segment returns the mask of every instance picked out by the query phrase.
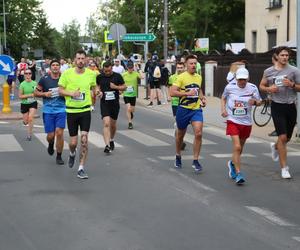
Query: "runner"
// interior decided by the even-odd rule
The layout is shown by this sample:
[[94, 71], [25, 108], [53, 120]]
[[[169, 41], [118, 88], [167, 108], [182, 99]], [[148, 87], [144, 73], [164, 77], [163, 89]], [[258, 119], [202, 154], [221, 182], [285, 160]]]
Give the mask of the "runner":
[[37, 83], [31, 79], [32, 72], [28, 69], [27, 68], [24, 72], [25, 80], [20, 84], [19, 89], [19, 97], [21, 100], [21, 112], [23, 115], [23, 123], [24, 125], [28, 125], [27, 130], [27, 140], [30, 141], [32, 140], [32, 134], [34, 119], [34, 117], [36, 113], [38, 105], [36, 100], [34, 97], [34, 91], [37, 85]]
[[114, 59], [114, 64], [112, 68], [112, 71], [116, 73], [123, 74], [125, 71], [124, 67], [121, 65], [120, 59]]
[[133, 124], [132, 122], [134, 115], [136, 100], [138, 88], [138, 80], [142, 78], [140, 74], [138, 72], [134, 71], [134, 63], [130, 60], [127, 65], [127, 69], [129, 70], [122, 74], [125, 83], [127, 88], [123, 94], [124, 98], [124, 101], [127, 107], [126, 116], [127, 114], [128, 124], [128, 129], [133, 129]]
[[239, 68], [235, 74], [236, 81], [231, 81], [231, 83], [227, 84], [222, 95], [221, 102], [221, 115], [227, 119], [227, 125], [226, 134], [231, 136], [233, 148], [232, 160], [228, 161], [227, 165], [229, 169], [229, 177], [235, 180], [237, 184], [241, 184], [245, 182], [245, 178], [241, 172], [241, 156], [245, 143], [251, 132], [252, 125], [251, 112], [252, 106], [261, 104], [261, 99], [257, 87], [253, 84], [248, 82], [249, 78], [249, 73], [247, 69], [243, 68]]
[[96, 93], [100, 98], [100, 102], [101, 114], [103, 122], [103, 135], [104, 141], [106, 146], [105, 147], [104, 152], [108, 154], [113, 150], [115, 146], [114, 141], [114, 137], [117, 129], [116, 124], [119, 112], [120, 107], [119, 100], [119, 91], [123, 91], [127, 88], [121, 75], [112, 71], [112, 64], [108, 61], [103, 64], [103, 72], [97, 76], [97, 89]]
[[276, 143], [271, 143], [271, 147], [272, 159], [275, 161], [280, 161], [281, 171], [281, 177], [285, 179], [290, 179], [291, 177], [287, 163], [287, 144], [291, 139], [296, 122], [297, 116], [296, 104], [297, 98], [296, 92], [300, 92], [300, 71], [295, 67], [288, 64], [290, 51], [288, 47], [281, 46], [281, 47], [276, 48], [275, 53], [277, 60], [276, 64], [265, 70], [260, 85], [260, 90], [271, 94], [272, 103], [271, 104], [271, 114], [278, 137]]
[[14, 100], [15, 98], [15, 90], [16, 86], [17, 70], [18, 70], [17, 66], [14, 66], [13, 70], [7, 77], [7, 82], [9, 86], [10, 90], [10, 100]]
[[58, 60], [52, 60], [50, 63], [50, 73], [46, 75], [41, 78], [35, 91], [35, 96], [43, 98], [43, 118], [45, 133], [47, 134], [48, 148], [47, 150], [49, 155], [54, 155], [54, 144], [56, 138], [56, 149], [57, 153], [56, 158], [56, 164], [63, 165], [62, 155], [64, 144], [64, 132], [66, 116], [65, 107], [65, 99], [59, 95], [58, 90], [58, 83], [60, 75], [60, 64]]
[[21, 58], [20, 64], [19, 62], [17, 65], [18, 70], [17, 72], [19, 83], [22, 83], [24, 80], [24, 73], [27, 68], [28, 70], [28, 63], [27, 65], [26, 60], [25, 58]]
[[[185, 71], [184, 63], [182, 62], [177, 62], [176, 65], [176, 73], [170, 76], [169, 79], [169, 88], [175, 83], [179, 75]], [[172, 112], [175, 119], [174, 125], [175, 133], [175, 139], [176, 137], [177, 132], [176, 115], [179, 103], [179, 97], [175, 96], [177, 97], [172, 97], [171, 102], [172, 106]], [[183, 142], [181, 148], [181, 150], [184, 150], [186, 146], [186, 144], [187, 143]]]
[[94, 72], [84, 67], [86, 54], [84, 50], [77, 50], [75, 57], [75, 68], [66, 69], [59, 79], [59, 93], [65, 97], [66, 103], [67, 121], [70, 138], [69, 148], [70, 152], [68, 163], [69, 167], [72, 168], [75, 162], [76, 150], [78, 142], [78, 128], [80, 128], [81, 134], [81, 142], [78, 173], [77, 171], [77, 177], [83, 179], [89, 178], [85, 171], [85, 167], [88, 151], [88, 134], [90, 129], [91, 117], [91, 88], [93, 91], [96, 84], [96, 76]]
[[[94, 72], [95, 72], [96, 76], [100, 74], [99, 70], [96, 63], [93, 59], [90, 59], [88, 63], [88, 68]], [[92, 93], [92, 102], [91, 111], [95, 111], [96, 96]]]
[[196, 172], [200, 172], [203, 169], [199, 162], [199, 157], [201, 148], [202, 140], [203, 120], [203, 116], [201, 106], [206, 106], [206, 99], [201, 89], [201, 84], [202, 80], [201, 76], [196, 73], [197, 56], [192, 55], [188, 55], [186, 58], [186, 72], [179, 75], [176, 81], [171, 88], [171, 96], [176, 96], [180, 97], [180, 102], [177, 110], [176, 117], [176, 122], [178, 128], [176, 138], [176, 147], [175, 168], [182, 168], [181, 155], [181, 148], [183, 141], [187, 128], [187, 126], [191, 123], [194, 131], [193, 160], [192, 166]]

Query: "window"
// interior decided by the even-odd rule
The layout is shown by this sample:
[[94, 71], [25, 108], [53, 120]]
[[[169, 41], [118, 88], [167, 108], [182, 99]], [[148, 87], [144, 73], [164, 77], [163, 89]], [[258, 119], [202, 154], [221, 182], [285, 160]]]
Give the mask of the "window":
[[269, 9], [281, 8], [282, 6], [282, 0], [269, 0]]
[[277, 41], [277, 30], [275, 29], [271, 30], [269, 30], [267, 31], [268, 35], [268, 50], [271, 50], [275, 45], [276, 47]]
[[257, 49], [257, 32], [256, 31], [252, 31], [252, 52], [255, 53], [256, 53]]

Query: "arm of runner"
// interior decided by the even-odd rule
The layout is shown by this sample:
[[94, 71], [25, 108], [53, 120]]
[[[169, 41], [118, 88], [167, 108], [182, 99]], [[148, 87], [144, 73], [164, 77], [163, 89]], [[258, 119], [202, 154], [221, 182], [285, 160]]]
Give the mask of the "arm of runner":
[[65, 88], [61, 86], [59, 86], [59, 94], [62, 96], [78, 97], [79, 97], [81, 93], [80, 94], [80, 90], [78, 87], [78, 90], [74, 91], [69, 91], [65, 90]]
[[34, 97], [34, 93], [30, 94], [23, 94], [23, 90], [21, 87], [19, 90], [19, 98], [22, 99], [26, 99], [32, 97]]
[[273, 84], [270, 86], [268, 86], [267, 80], [265, 76], [264, 75], [260, 83], [259, 88], [262, 91], [266, 93], [275, 93], [279, 91], [278, 87], [274, 84]]
[[226, 100], [227, 98], [223, 95], [222, 94], [221, 101], [221, 116], [225, 118], [226, 117], [228, 116], [228, 113], [226, 109]]
[[186, 92], [181, 92], [179, 87], [178, 87], [174, 85], [172, 85], [170, 89], [170, 95], [173, 97], [177, 97], [190, 96], [194, 96], [198, 94], [196, 90], [194, 89], [191, 90]]
[[50, 98], [52, 96], [52, 92], [51, 91], [45, 92], [43, 92], [43, 88], [41, 84], [38, 84], [34, 91], [34, 96], [39, 97], [46, 97]]
[[206, 98], [203, 93], [202, 89], [200, 87], [199, 93], [199, 97], [201, 101], [201, 106], [204, 107], [205, 107], [207, 102]]
[[126, 90], [127, 86], [125, 84], [119, 85], [113, 84], [115, 83], [110, 82], [110, 88], [116, 90], [122, 91]]

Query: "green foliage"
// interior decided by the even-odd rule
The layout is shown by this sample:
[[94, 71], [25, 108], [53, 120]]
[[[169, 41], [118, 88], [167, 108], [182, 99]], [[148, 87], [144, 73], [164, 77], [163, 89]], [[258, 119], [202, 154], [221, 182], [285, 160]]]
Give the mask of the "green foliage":
[[81, 46], [79, 42], [79, 34], [80, 26], [76, 20], [72, 20], [70, 24], [66, 25], [63, 25], [62, 32], [62, 38], [61, 47], [63, 54], [64, 57], [69, 58], [73, 58], [75, 54], [76, 51], [81, 48]]

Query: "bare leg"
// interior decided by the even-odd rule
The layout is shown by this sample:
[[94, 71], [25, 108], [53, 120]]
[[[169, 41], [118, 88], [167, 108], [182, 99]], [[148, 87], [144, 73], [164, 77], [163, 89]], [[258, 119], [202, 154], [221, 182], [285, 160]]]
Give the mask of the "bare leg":
[[286, 134], [281, 134], [283, 135], [279, 135], [276, 143], [275, 147], [278, 151], [279, 156], [279, 160], [281, 168], [283, 168], [287, 166], [287, 143], [289, 140]]
[[110, 139], [113, 140], [117, 129], [117, 120], [110, 119]]
[[110, 126], [111, 118], [108, 116], [104, 117], [103, 118], [103, 136], [105, 144], [105, 145], [109, 145], [109, 144], [111, 137], [111, 130], [110, 128], [111, 124]]
[[56, 136], [56, 147], [57, 153], [62, 153], [64, 145], [64, 129], [62, 128], [56, 128], [55, 134]]
[[195, 121], [191, 123], [192, 124], [194, 132], [194, 139], [193, 152], [194, 160], [198, 160], [199, 158], [202, 142], [202, 138], [203, 122]]
[[82, 131], [81, 134], [81, 140], [80, 155], [79, 159], [81, 167], [82, 166], [84, 166], [87, 158], [88, 150], [88, 132], [84, 131]]
[[233, 135], [235, 136], [231, 136], [233, 149], [232, 157], [232, 161], [233, 161], [235, 167], [236, 173], [238, 173], [240, 172], [241, 164], [241, 156], [246, 139], [240, 139], [238, 135]]
[[177, 129], [176, 136], [176, 155], [180, 156], [181, 154], [181, 146], [183, 142], [183, 139], [185, 135], [186, 131], [186, 129]]
[[33, 128], [34, 118], [36, 111], [36, 109], [34, 108], [30, 108], [28, 116], [28, 136], [32, 136], [32, 132]]

